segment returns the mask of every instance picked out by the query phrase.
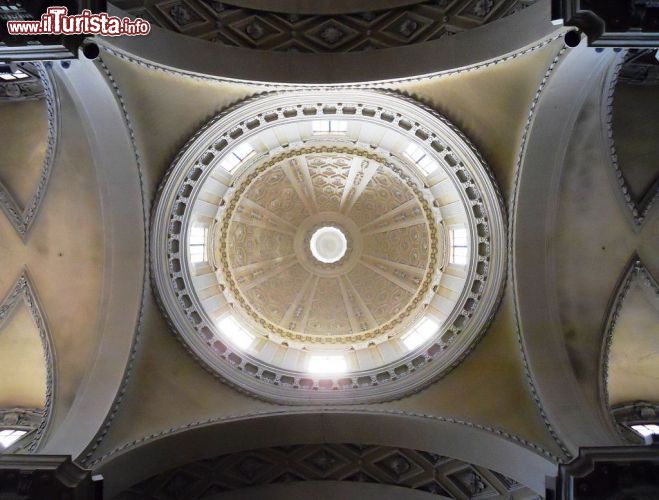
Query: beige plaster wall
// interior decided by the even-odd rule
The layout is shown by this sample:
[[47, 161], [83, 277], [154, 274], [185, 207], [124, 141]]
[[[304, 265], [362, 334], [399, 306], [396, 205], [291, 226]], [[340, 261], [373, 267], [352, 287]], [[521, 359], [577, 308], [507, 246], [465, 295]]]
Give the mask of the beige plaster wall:
[[0, 102], [0, 159], [0, 181], [10, 193], [20, 207], [24, 208], [29, 202], [32, 197], [39, 178], [46, 151], [48, 138], [48, 123], [46, 102], [45, 98], [40, 100], [20, 101], [12, 102], [8, 101]]
[[14, 309], [4, 323], [0, 325], [0, 408], [22, 407], [27, 408], [43, 408], [45, 403], [47, 371], [42, 344], [39, 332], [29, 311], [25, 304], [21, 301]]

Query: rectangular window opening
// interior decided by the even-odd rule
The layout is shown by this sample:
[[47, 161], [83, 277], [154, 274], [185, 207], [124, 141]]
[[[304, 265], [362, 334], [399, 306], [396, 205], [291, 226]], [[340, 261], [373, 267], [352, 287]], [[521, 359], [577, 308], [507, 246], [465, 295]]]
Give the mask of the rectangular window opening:
[[245, 141], [232, 149], [220, 163], [223, 168], [229, 172], [233, 171], [238, 166], [247, 159], [253, 156], [256, 152], [247, 141]]
[[190, 231], [189, 242], [189, 249], [190, 261], [193, 263], [205, 262], [208, 260], [207, 247], [208, 227], [204, 226], [193, 226]]
[[346, 360], [343, 356], [331, 355], [315, 355], [310, 358], [308, 366], [309, 373], [320, 374], [330, 374], [343, 373], [347, 371], [347, 364]]
[[468, 248], [468, 240], [467, 231], [465, 227], [461, 228], [451, 229], [449, 233], [450, 239], [450, 245], [451, 249], [450, 262], [459, 265], [466, 265], [467, 263], [469, 251]]
[[438, 168], [438, 164], [420, 147], [414, 143], [410, 143], [406, 148], [403, 153], [406, 157], [414, 163], [428, 175], [434, 172]]
[[24, 430], [12, 429], [4, 429], [0, 431], [0, 449], [7, 449], [28, 432]]
[[439, 328], [439, 323], [435, 320], [425, 316], [417, 326], [402, 337], [402, 340], [407, 349], [413, 350], [420, 346], [430, 339], [434, 335], [436, 334]]
[[241, 349], [247, 349], [252, 343], [255, 337], [242, 328], [233, 316], [228, 316], [218, 322], [218, 326], [222, 334], [226, 336], [228, 340]]

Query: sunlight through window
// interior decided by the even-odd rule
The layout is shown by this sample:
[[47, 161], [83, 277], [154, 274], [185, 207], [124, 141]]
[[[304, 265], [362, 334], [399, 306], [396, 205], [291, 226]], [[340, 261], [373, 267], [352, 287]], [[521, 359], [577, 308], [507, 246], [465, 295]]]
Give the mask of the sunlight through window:
[[231, 316], [229, 316], [219, 321], [218, 326], [222, 334], [226, 336], [228, 340], [241, 349], [246, 349], [251, 345], [255, 337], [249, 333], [239, 325], [237, 321]]
[[347, 371], [347, 362], [343, 356], [331, 355], [314, 355], [316, 356], [311, 356], [308, 367], [309, 373], [320, 374], [330, 374], [343, 373]]

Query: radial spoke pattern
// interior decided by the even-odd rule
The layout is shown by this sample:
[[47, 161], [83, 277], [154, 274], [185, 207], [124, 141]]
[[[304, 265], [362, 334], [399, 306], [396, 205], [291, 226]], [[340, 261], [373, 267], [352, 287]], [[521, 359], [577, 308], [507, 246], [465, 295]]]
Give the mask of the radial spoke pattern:
[[[392, 171], [375, 160], [358, 155], [339, 153], [311, 153], [288, 158], [260, 175], [248, 188], [238, 204], [231, 223], [229, 252], [237, 285], [251, 306], [270, 321], [287, 330], [318, 335], [342, 335], [355, 334], [374, 329], [392, 319], [418, 291], [427, 270], [429, 239], [426, 219], [420, 204], [409, 187]], [[326, 266], [302, 261], [298, 231], [308, 218], [324, 218], [328, 213], [352, 222], [355, 234], [351, 237], [361, 240], [360, 253], [354, 257], [354, 262], [335, 272]]]

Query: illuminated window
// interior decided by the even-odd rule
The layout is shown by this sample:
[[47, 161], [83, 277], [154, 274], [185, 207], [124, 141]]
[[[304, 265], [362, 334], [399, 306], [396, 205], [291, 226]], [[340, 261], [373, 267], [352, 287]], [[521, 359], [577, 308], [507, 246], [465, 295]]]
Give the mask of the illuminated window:
[[16, 80], [20, 80], [24, 79], [29, 78], [28, 74], [19, 69], [13, 71], [10, 70], [6, 72], [0, 72], [0, 79], [7, 81]]
[[243, 142], [230, 151], [226, 157], [221, 161], [220, 165], [226, 170], [230, 172], [236, 168], [239, 164], [256, 153], [254, 150], [247, 142]]
[[251, 345], [255, 337], [242, 328], [239, 324], [232, 316], [228, 316], [218, 322], [218, 326], [221, 332], [228, 340], [241, 349], [246, 349]]
[[310, 358], [308, 369], [309, 372], [315, 374], [330, 374], [343, 373], [347, 371], [347, 362], [343, 356], [331, 355], [315, 355]]
[[192, 263], [207, 262], [207, 244], [206, 244], [208, 232], [208, 228], [203, 226], [193, 226], [190, 231], [189, 244], [189, 249], [190, 259]]
[[635, 424], [630, 427], [636, 432], [642, 436], [645, 437], [656, 434], [659, 435], [659, 425], [655, 424]]
[[312, 123], [312, 133], [316, 135], [334, 135], [345, 134], [347, 131], [347, 121], [337, 120], [314, 120]]
[[424, 317], [421, 321], [415, 328], [402, 337], [402, 341], [409, 350], [415, 349], [424, 343], [437, 333], [439, 326], [438, 322], [428, 317]]
[[28, 432], [24, 430], [10, 429], [0, 430], [0, 449], [7, 449]]
[[422, 148], [411, 142], [404, 151], [404, 155], [422, 169], [428, 175], [435, 171], [438, 167], [437, 163], [429, 156], [426, 153]]
[[467, 232], [466, 228], [450, 229], [450, 243], [451, 249], [450, 262], [459, 265], [466, 265], [468, 256]]

